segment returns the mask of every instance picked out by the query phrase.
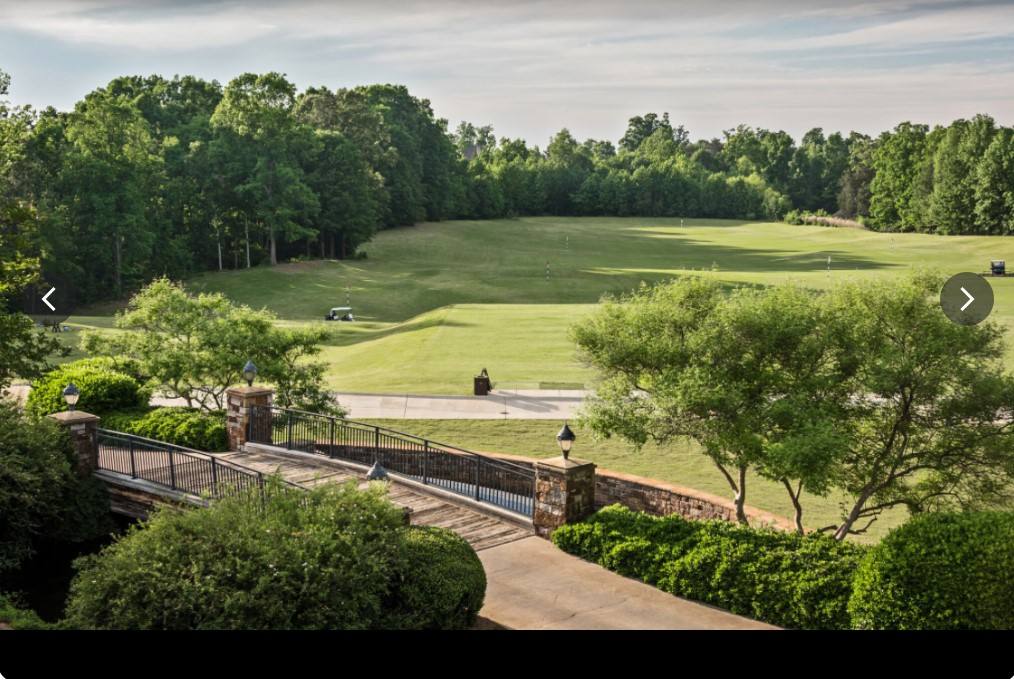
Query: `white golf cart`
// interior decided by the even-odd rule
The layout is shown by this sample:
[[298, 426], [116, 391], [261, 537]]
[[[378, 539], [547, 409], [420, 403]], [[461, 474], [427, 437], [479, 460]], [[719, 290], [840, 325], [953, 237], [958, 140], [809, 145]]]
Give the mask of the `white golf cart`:
[[354, 322], [354, 318], [351, 307], [345, 306], [341, 307], [333, 307], [323, 320], [327, 321], [339, 321]]

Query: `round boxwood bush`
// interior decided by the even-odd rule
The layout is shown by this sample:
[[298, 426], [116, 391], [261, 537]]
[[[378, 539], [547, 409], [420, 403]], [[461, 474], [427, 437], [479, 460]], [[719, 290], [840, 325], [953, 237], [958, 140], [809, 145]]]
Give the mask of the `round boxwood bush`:
[[67, 405], [63, 396], [63, 390], [71, 381], [81, 393], [76, 409], [100, 416], [108, 412], [146, 407], [151, 396], [151, 391], [143, 386], [135, 377], [117, 370], [112, 359], [86, 359], [58, 367], [34, 383], [26, 401], [26, 410], [33, 415], [42, 416], [66, 410]]
[[1014, 629], [1014, 514], [1007, 512], [919, 515], [893, 531], [871, 550], [857, 572], [849, 607], [853, 627], [861, 629]]
[[[134, 527], [99, 554], [78, 561], [79, 572], [72, 584], [65, 627], [92, 629], [347, 629], [461, 627], [472, 612], [461, 610], [476, 605], [473, 590], [465, 597], [442, 578], [458, 577], [474, 579], [474, 551], [466, 555], [459, 542], [402, 525], [402, 512], [384, 497], [383, 485], [360, 491], [355, 484], [323, 485], [307, 492], [287, 491], [275, 478], [264, 495], [226, 497], [207, 508], [161, 511], [143, 526]], [[406, 602], [425, 602], [432, 610], [421, 616]]]
[[406, 533], [403, 544], [403, 556], [391, 602], [392, 609], [383, 626], [389, 629], [462, 629], [474, 625], [484, 600], [487, 582], [482, 563], [470, 545], [459, 535], [448, 529], [433, 527], [410, 528]]

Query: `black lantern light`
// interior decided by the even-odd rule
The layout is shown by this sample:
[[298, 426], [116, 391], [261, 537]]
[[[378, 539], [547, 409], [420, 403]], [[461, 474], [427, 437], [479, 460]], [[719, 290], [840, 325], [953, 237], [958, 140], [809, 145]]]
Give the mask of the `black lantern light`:
[[257, 369], [253, 362], [248, 360], [246, 364], [243, 369], [243, 375], [249, 387], [252, 387], [254, 379], [257, 373]]
[[80, 395], [79, 389], [71, 382], [69, 382], [62, 392], [64, 398], [68, 406], [70, 411], [74, 411]]
[[366, 477], [369, 481], [378, 480], [386, 480], [388, 477], [388, 473], [378, 462], [374, 462], [373, 466], [368, 471]]
[[568, 459], [571, 450], [576, 439], [576, 436], [566, 423], [562, 429], [561, 429], [556, 438], [563, 456], [565, 460]]

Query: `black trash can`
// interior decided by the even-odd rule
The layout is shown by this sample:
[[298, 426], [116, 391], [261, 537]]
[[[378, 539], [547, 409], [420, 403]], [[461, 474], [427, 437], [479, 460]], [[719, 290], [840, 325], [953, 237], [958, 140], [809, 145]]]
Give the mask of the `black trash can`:
[[488, 394], [490, 390], [490, 378], [486, 375], [478, 375], [474, 377], [474, 395], [479, 396], [484, 396]]

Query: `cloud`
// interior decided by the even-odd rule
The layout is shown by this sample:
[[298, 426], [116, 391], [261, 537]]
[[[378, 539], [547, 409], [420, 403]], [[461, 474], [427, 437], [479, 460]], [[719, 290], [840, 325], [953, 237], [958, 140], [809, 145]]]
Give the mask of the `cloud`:
[[[631, 115], [667, 110], [699, 136], [711, 136], [740, 122], [782, 128], [797, 135], [812, 125], [877, 132], [908, 118], [934, 123], [947, 116], [1014, 112], [1014, 5], [956, 2], [949, 0], [891, 0], [856, 4], [841, 0], [700, 3], [629, 0], [625, 3], [534, 0], [500, 3], [457, 0], [323, 2], [209, 2], [132, 4], [126, 0], [57, 3], [0, 4], [0, 35], [31, 35], [41, 53], [54, 42], [73, 58], [63, 66], [72, 73], [105, 55], [104, 74], [134, 73], [140, 68], [192, 73], [225, 81], [244, 70], [283, 70], [300, 85], [400, 82], [431, 101], [438, 115], [496, 125], [498, 133], [541, 141], [566, 124], [578, 135], [617, 139]], [[62, 90], [37, 104], [65, 101]]]
[[271, 19], [237, 6], [229, 6], [208, 10], [199, 5], [176, 7], [176, 11], [158, 6], [148, 6], [144, 9], [124, 3], [79, 2], [43, 3], [3, 7], [0, 11], [0, 23], [6, 28], [43, 36], [63, 43], [155, 52], [184, 52], [196, 49], [230, 47], [251, 43], [276, 31], [278, 27]]

